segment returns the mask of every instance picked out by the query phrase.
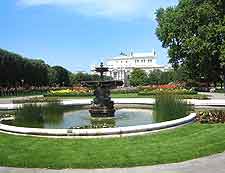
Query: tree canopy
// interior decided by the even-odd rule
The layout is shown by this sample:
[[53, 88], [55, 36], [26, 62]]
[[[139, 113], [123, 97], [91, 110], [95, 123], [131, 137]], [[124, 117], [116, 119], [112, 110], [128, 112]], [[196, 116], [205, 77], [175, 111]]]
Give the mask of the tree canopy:
[[225, 6], [225, 0], [180, 0], [178, 6], [170, 7], [165, 9], [161, 8], [156, 11], [156, 18], [158, 25], [156, 33], [164, 48], [168, 48], [169, 62], [176, 68], [181, 67], [187, 71], [189, 78], [199, 81], [203, 79], [205, 82], [214, 83], [221, 80], [221, 76], [225, 76]]
[[141, 69], [137, 68], [135, 69], [131, 72], [131, 74], [129, 80], [130, 85], [135, 86], [143, 85], [147, 84], [148, 77], [145, 71]]
[[[0, 86], [7, 87], [29, 86], [68, 86], [79, 85], [81, 81], [100, 80], [100, 76], [96, 74], [80, 73], [72, 73], [63, 67], [61, 66], [55, 66], [51, 67], [51, 66], [47, 64], [42, 60], [29, 59], [21, 56], [21, 55], [10, 52], [6, 50], [0, 49]], [[104, 76], [105, 80], [111, 79], [111, 77]]]
[[61, 86], [69, 86], [70, 84], [70, 80], [69, 76], [70, 72], [66, 69], [60, 66], [53, 66], [52, 69], [54, 75], [56, 75], [52, 78], [56, 81], [52, 82], [54, 83]]
[[172, 82], [175, 82], [180, 80], [184, 80], [183, 72], [182, 70], [176, 71], [172, 70], [172, 69], [168, 71], [154, 70], [147, 74], [144, 70], [136, 68], [131, 74], [129, 81], [131, 86], [136, 86], [151, 85], [155, 85], [168, 84]]
[[25, 58], [17, 54], [6, 51], [7, 50], [0, 49], [0, 85], [7, 86], [14, 86], [19, 85], [24, 82], [27, 84], [35, 86], [40, 86], [49, 84], [48, 83], [48, 67], [46, 63], [45, 65], [45, 62], [41, 60], [33, 60]]

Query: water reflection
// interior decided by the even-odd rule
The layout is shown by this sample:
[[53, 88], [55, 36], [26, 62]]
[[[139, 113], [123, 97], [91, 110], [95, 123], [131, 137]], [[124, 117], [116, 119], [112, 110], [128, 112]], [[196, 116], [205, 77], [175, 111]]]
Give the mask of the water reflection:
[[15, 126], [22, 126], [27, 127], [28, 123], [29, 125], [29, 127], [42, 128], [44, 127], [44, 119], [43, 114], [42, 107], [37, 105], [25, 105], [24, 108], [21, 108], [16, 111], [15, 122], [12, 123], [17, 125]]
[[171, 120], [185, 116], [187, 112], [181, 112], [181, 108], [174, 109], [160, 103], [160, 109], [154, 106], [154, 109], [128, 108], [121, 108], [116, 111], [115, 117], [111, 118], [103, 119], [92, 118], [89, 114], [88, 109], [83, 109], [80, 107], [63, 106], [58, 104], [54, 104], [42, 105], [32, 104], [26, 105], [22, 108], [17, 110], [15, 114], [15, 121], [9, 122], [4, 122], [10, 125], [13, 125], [22, 127], [45, 128], [59, 129], [64, 128], [73, 128], [77, 129], [81, 128], [99, 128], [122, 127], [139, 125], [143, 125]]
[[186, 115], [191, 111], [193, 110], [192, 106], [187, 104], [187, 102], [173, 95], [168, 94], [164, 94], [157, 97], [156, 96], [156, 101], [154, 107], [153, 106], [154, 112], [154, 118], [156, 122], [161, 122], [173, 120], [184, 117]]

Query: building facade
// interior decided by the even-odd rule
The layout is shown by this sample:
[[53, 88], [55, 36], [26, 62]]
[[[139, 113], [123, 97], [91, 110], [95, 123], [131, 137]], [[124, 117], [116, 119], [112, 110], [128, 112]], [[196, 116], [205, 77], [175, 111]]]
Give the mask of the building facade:
[[131, 73], [135, 68], [139, 68], [143, 70], [147, 73], [149, 73], [154, 70], [160, 70], [165, 71], [166, 67], [167, 66], [159, 65], [156, 62], [157, 56], [155, 51], [153, 50], [152, 52], [148, 53], [134, 53], [132, 52], [129, 54], [122, 53], [118, 56], [111, 58], [106, 59], [105, 64], [105, 66], [109, 68], [109, 73], [108, 71], [106, 75], [111, 77], [115, 80], [120, 80], [124, 81], [124, 85], [128, 85], [129, 78]]

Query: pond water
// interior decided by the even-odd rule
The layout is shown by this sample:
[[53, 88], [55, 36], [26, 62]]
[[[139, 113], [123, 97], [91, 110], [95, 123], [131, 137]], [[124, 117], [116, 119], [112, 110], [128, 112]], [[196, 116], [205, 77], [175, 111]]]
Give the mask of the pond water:
[[13, 121], [2, 122], [2, 123], [21, 127], [46, 128], [54, 129], [71, 128], [79, 129], [80, 128], [97, 128], [116, 127], [120, 127], [140, 125], [144, 125], [153, 123], [157, 123], [165, 121], [172, 120], [186, 116], [188, 114], [176, 114], [170, 113], [168, 114], [163, 111], [159, 111], [150, 107], [142, 108], [134, 107], [136, 108], [119, 108], [116, 110], [115, 117], [111, 118], [104, 119], [100, 119], [92, 118], [89, 114], [88, 108], [85, 109], [81, 107], [72, 107], [55, 104], [41, 105], [43, 106], [33, 104], [31, 105], [25, 105], [24, 107], [13, 112], [7, 112], [15, 115], [15, 120]]

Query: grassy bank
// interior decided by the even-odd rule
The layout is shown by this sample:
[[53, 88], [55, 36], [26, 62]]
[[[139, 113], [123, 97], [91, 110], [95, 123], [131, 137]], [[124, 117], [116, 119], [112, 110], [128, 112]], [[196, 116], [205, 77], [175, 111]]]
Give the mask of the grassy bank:
[[[118, 94], [111, 94], [111, 97], [114, 98], [154, 98], [157, 96], [153, 95], [140, 95], [137, 93], [132, 93], [122, 94], [116, 93]], [[203, 95], [198, 94], [194, 95], [179, 95], [178, 97], [182, 99], [208, 99], [208, 96], [207, 95]], [[53, 97], [52, 95], [52, 98], [94, 98], [90, 96], [82, 96], [84, 97], [80, 96], [71, 96]], [[49, 98], [51, 98], [50, 96]]]
[[221, 124], [209, 125], [194, 124], [185, 127], [150, 135], [134, 137], [113, 139], [51, 139], [27, 137], [0, 134], [0, 146], [1, 150], [0, 159], [0, 165], [3, 166], [27, 167], [48, 168], [95, 168], [118, 167], [129, 167], [145, 165], [149, 165], [179, 162], [217, 153], [225, 151], [225, 125]]
[[[95, 98], [92, 96], [70, 96], [56, 97], [50, 96], [52, 97], [29, 98], [28, 99], [14, 100], [13, 103], [25, 103], [30, 102], [28, 103], [45, 102], [56, 102], [62, 99], [78, 99]], [[111, 98], [154, 98], [157, 96], [143, 96], [139, 95], [136, 93], [131, 93], [127, 94], [112, 94]], [[209, 98], [205, 95], [179, 95], [181, 96], [177, 96], [181, 99], [207, 99]], [[14, 99], [12, 98], [11, 98], [12, 100]]]
[[[121, 94], [117, 93], [115, 94], [111, 94], [112, 98], [155, 98], [155, 96], [153, 95], [138, 95], [138, 93], [133, 93]], [[50, 100], [55, 99], [71, 99], [75, 98], [76, 99], [89, 98], [93, 98], [93, 96], [63, 96], [59, 97], [51, 96], [49, 96], [44, 97]], [[180, 95], [179, 97], [182, 99], [208, 99], [208, 97], [207, 95], [203, 95], [198, 94], [194, 95]], [[0, 99], [12, 99], [13, 101], [13, 98], [21, 97], [34, 96], [34, 97], [36, 96], [34, 95], [21, 95], [19, 96], [0, 96]], [[34, 101], [34, 103], [36, 98], [32, 101]], [[41, 100], [39, 99], [41, 98], [37, 99], [37, 100]], [[37, 96], [39, 96], [40, 95], [36, 95]], [[25, 100], [23, 99], [22, 99], [23, 101]]]

